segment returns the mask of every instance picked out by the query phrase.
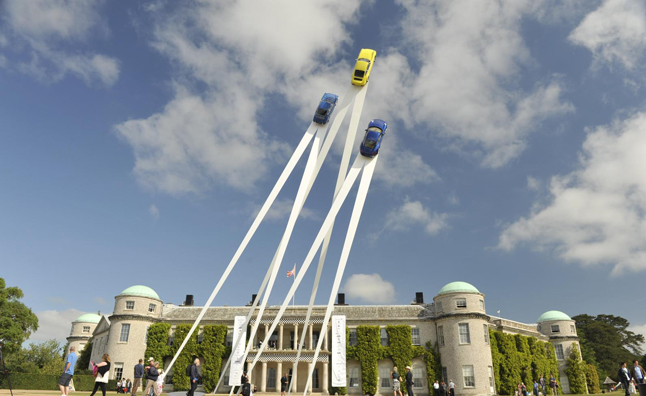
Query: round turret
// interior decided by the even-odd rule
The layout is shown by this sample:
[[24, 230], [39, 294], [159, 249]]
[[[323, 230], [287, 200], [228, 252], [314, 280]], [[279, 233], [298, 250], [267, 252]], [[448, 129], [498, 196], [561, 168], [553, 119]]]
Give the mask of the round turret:
[[[70, 334], [67, 338], [70, 347], [75, 347], [77, 354], [79, 354], [83, 349], [92, 335], [101, 318], [99, 314], [88, 313], [80, 316], [75, 320], [72, 323]], [[69, 352], [69, 348], [65, 352], [66, 356]]]
[[560, 374], [561, 382], [561, 387], [564, 393], [570, 393], [569, 380], [565, 371], [567, 360], [572, 350], [572, 346], [576, 344], [580, 351], [575, 323], [570, 316], [560, 311], [552, 310], [544, 313], [537, 319], [537, 330], [541, 333], [549, 337], [550, 341], [554, 346]]
[[456, 393], [463, 395], [473, 395], [494, 394], [489, 385], [490, 368], [492, 364], [491, 352], [489, 342], [489, 319], [485, 311], [484, 294], [471, 284], [459, 281], [450, 283], [441, 288], [434, 298], [436, 318], [436, 324], [437, 344], [442, 355], [442, 363], [446, 370], [447, 380], [453, 380], [456, 385]]

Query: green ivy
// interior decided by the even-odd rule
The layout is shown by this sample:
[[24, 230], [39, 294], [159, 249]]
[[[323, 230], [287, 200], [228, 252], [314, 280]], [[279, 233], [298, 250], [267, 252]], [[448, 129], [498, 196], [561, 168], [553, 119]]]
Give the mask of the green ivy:
[[147, 346], [145, 354], [146, 357], [153, 357], [155, 360], [160, 362], [160, 367], [163, 367], [164, 358], [170, 354], [170, 348], [168, 345], [169, 333], [171, 325], [167, 323], [156, 323], [149, 326], [147, 336]]
[[380, 338], [380, 330], [379, 326], [369, 326], [365, 325], [356, 327], [357, 335], [357, 346], [349, 348], [352, 355], [348, 352], [348, 357], [352, 357], [360, 362], [361, 370], [362, 390], [363, 394], [369, 394], [373, 395], [377, 393], [378, 377], [378, 363], [383, 355]]
[[222, 365], [222, 360], [229, 355], [230, 349], [225, 346], [226, 337], [228, 329], [226, 325], [208, 325], [203, 327], [203, 340], [198, 349], [202, 358], [202, 379], [204, 387], [207, 393], [212, 393], [219, 380], [220, 373]]
[[565, 372], [567, 374], [570, 386], [570, 392], [576, 394], [587, 394], [586, 377], [586, 363], [581, 358], [577, 345], [573, 344], [570, 350], [569, 356], [567, 360]]
[[585, 366], [586, 376], [586, 380], [588, 388], [588, 394], [597, 394], [601, 393], [599, 382], [599, 378], [597, 370], [595, 366], [591, 364], [586, 364]]
[[[198, 347], [197, 341], [199, 329], [199, 326], [187, 342], [184, 348], [175, 361], [174, 374], [172, 380], [173, 384], [173, 388], [176, 392], [190, 389], [190, 381], [189, 377], [185, 375], [185, 368], [192, 364], [195, 357], [197, 357]], [[185, 324], [176, 325], [174, 337], [175, 340], [170, 354], [175, 355], [183, 341], [190, 331], [191, 325]]]
[[80, 353], [76, 366], [77, 371], [83, 370], [87, 370], [90, 364], [91, 357], [93, 346], [92, 341], [88, 341], [85, 345], [83, 349]]
[[548, 342], [541, 341], [533, 337], [528, 337], [517, 334], [513, 335], [490, 329], [490, 344], [494, 374], [496, 381], [496, 393], [501, 394], [514, 394], [518, 383], [522, 381], [526, 384], [530, 384], [542, 374], [547, 378], [552, 375], [558, 376], [558, 366], [553, 345]]

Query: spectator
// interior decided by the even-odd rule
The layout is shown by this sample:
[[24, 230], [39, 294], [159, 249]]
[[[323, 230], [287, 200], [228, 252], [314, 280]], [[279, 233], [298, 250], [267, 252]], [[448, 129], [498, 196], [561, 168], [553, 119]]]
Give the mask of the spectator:
[[410, 366], [406, 366], [406, 378], [405, 376], [406, 383], [406, 387], [408, 395], [409, 396], [414, 396], [413, 387], [413, 377], [412, 370]]
[[139, 359], [139, 363], [138, 364], [134, 366], [134, 381], [131, 387], [131, 396], [135, 396], [138, 388], [141, 387], [141, 383], [144, 371], [143, 360], [144, 359]]
[[69, 392], [69, 384], [73, 376], [76, 362], [77, 360], [77, 356], [75, 352], [75, 347], [71, 346], [69, 349], [69, 353], [65, 364], [63, 372], [58, 382], [59, 387], [62, 396], [67, 396]]
[[398, 371], [397, 367], [393, 367], [393, 371], [391, 372], [392, 386], [393, 392], [393, 396], [397, 396], [399, 392], [399, 396], [403, 396], [402, 392], [401, 391], [401, 383], [400, 385], [401, 376], [398, 372]]
[[621, 383], [625, 390], [625, 396], [630, 396], [629, 389], [631, 378], [630, 374], [627, 368], [627, 366], [625, 362], [620, 363], [620, 368], [618, 372], [619, 382]]
[[542, 390], [543, 395], [546, 396], [546, 382], [544, 377], [542, 373], [539, 380], [539, 383]]
[[539, 396], [539, 383], [535, 380], [534, 379], [533, 387], [533, 391], [535, 396]]
[[455, 396], [455, 385], [453, 381], [451, 379], [448, 385], [449, 393], [450, 396]]
[[157, 368], [160, 364], [157, 362], [152, 361], [150, 365], [149, 367], [148, 365], [146, 387], [144, 391], [144, 395], [148, 395], [150, 389], [155, 389], [155, 384], [158, 377], [159, 376], [159, 372]]
[[102, 362], [95, 365], [97, 368], [97, 375], [95, 381], [95, 385], [93, 391], [90, 396], [94, 396], [94, 395], [100, 386], [103, 396], [107, 395], [106, 394], [106, 385], [109, 380], [109, 372], [111, 364], [109, 356], [107, 353], [102, 355]]
[[190, 379], [189, 377], [190, 384], [190, 388], [188, 392], [187, 391], [187, 396], [193, 396], [198, 384], [198, 371], [197, 367], [200, 365], [200, 361], [197, 357], [193, 363], [190, 367]]
[[639, 361], [638, 360], [634, 360], [633, 362], [633, 366], [631, 370], [631, 376], [636, 383], [637, 384], [643, 384], [645, 381], [646, 373], [642, 367], [643, 366], [639, 365]]
[[437, 379], [433, 385], [434, 392], [434, 396], [440, 396], [440, 385], [438, 380]]

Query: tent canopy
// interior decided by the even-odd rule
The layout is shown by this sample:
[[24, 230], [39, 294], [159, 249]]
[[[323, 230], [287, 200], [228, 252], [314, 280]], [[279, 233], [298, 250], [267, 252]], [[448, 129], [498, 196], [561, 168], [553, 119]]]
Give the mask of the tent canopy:
[[604, 384], [614, 384], [617, 383], [610, 378], [611, 377], [606, 377], [606, 378], [603, 383]]

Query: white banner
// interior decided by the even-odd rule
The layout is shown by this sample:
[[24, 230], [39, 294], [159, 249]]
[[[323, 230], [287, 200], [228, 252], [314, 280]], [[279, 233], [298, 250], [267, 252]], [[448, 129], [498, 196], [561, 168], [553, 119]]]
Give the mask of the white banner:
[[332, 318], [332, 386], [337, 387], [346, 387], [346, 317], [342, 315], [334, 315]]
[[[236, 316], [234, 322], [233, 345], [237, 344], [237, 348], [231, 352], [230, 358], [231, 360], [228, 386], [237, 386], [241, 385], [241, 377], [243, 373], [244, 363], [243, 358], [244, 358], [246, 334], [246, 328], [244, 328], [246, 316]], [[237, 341], [241, 336], [242, 338], [240, 342]]]

